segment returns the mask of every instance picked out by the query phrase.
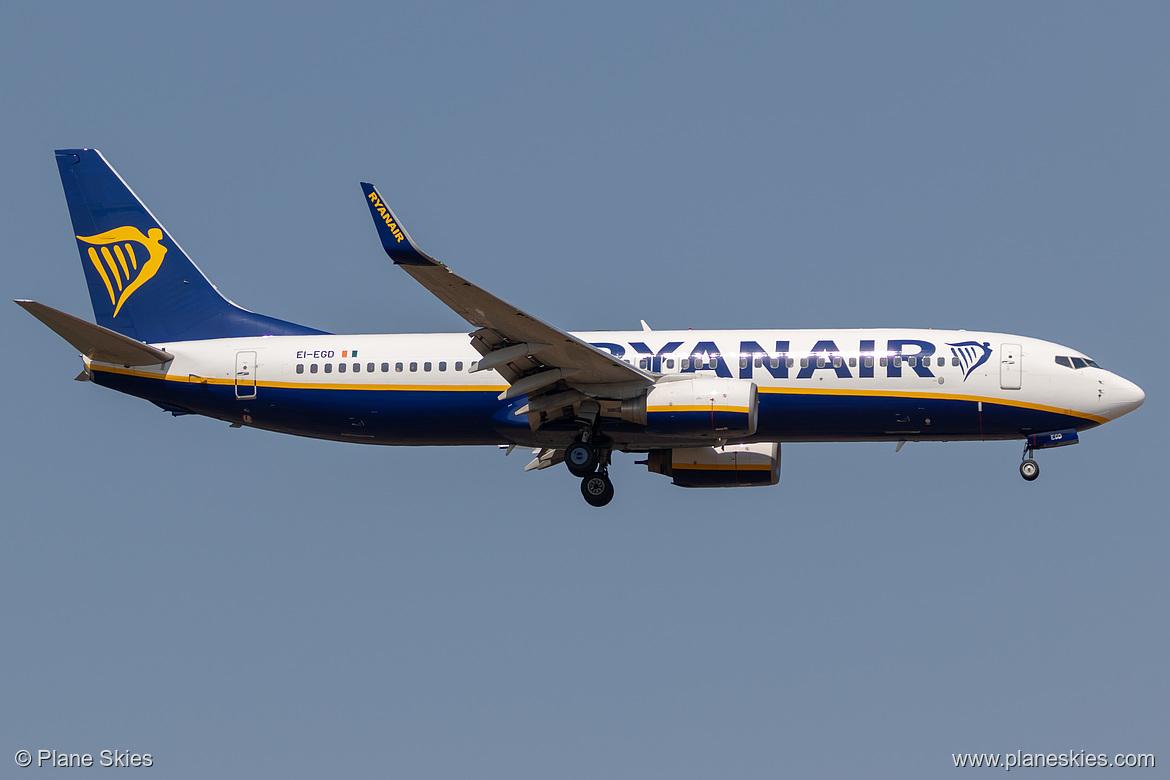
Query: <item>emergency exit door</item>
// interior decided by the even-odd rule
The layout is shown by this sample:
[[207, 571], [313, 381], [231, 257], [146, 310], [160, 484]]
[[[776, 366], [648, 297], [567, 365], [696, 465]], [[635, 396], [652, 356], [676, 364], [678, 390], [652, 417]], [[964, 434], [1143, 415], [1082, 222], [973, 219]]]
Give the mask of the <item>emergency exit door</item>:
[[1000, 370], [1001, 378], [1001, 389], [1020, 389], [1022, 364], [1021, 357], [1021, 347], [1017, 344], [1001, 344]]
[[237, 352], [235, 370], [235, 394], [237, 399], [251, 399], [256, 397], [256, 372], [255, 368], [256, 352], [252, 351]]

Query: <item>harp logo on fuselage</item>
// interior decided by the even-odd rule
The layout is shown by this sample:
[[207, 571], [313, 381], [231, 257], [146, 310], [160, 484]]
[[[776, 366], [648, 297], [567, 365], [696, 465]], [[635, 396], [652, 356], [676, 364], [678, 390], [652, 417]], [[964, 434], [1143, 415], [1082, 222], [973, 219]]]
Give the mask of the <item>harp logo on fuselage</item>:
[[[167, 250], [161, 243], [163, 235], [162, 230], [156, 227], [148, 230], [145, 236], [138, 227], [122, 226], [91, 236], [75, 236], [78, 240], [91, 245], [88, 249], [88, 256], [107, 290], [116, 317], [124, 304], [140, 287], [157, 273]], [[142, 248], [136, 252], [135, 246]]]

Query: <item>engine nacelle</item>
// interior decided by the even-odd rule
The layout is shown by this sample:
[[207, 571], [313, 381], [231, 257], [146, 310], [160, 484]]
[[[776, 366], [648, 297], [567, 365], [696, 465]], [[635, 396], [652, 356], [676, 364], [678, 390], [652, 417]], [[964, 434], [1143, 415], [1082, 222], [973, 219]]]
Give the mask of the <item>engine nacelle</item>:
[[659, 433], [687, 436], [712, 436], [720, 438], [732, 438], [752, 435], [756, 432], [758, 411], [758, 393], [756, 385], [750, 381], [709, 377], [698, 377], [681, 380], [660, 382], [651, 387], [646, 395], [622, 401], [621, 412], [622, 419], [645, 426], [650, 430]]
[[781, 461], [780, 443], [756, 443], [750, 444], [727, 445], [722, 447], [683, 448], [650, 451], [645, 463], [650, 471], [672, 477], [673, 484], [684, 487], [732, 487], [774, 485], [779, 482]]

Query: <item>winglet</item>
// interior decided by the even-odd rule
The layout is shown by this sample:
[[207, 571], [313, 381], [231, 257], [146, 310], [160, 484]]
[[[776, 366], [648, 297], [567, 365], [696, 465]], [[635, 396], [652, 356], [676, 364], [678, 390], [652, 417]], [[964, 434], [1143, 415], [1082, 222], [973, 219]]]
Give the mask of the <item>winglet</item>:
[[361, 186], [368, 204], [384, 249], [394, 263], [405, 265], [441, 265], [443, 264], [422, 252], [415, 244], [400, 222], [372, 184], [362, 181]]

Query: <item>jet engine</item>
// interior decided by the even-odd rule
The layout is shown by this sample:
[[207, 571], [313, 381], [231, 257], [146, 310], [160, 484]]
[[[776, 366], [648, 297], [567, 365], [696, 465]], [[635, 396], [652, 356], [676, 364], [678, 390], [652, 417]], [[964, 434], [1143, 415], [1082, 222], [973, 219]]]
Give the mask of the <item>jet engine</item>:
[[673, 484], [684, 487], [729, 487], [775, 485], [779, 482], [781, 462], [779, 443], [755, 443], [749, 444], [728, 445], [721, 447], [681, 448], [650, 451], [644, 463], [649, 471], [673, 477]]
[[645, 395], [621, 401], [621, 419], [646, 426], [649, 431], [686, 436], [710, 436], [720, 438], [736, 438], [754, 434], [757, 426], [758, 396], [757, 386], [750, 381], [711, 377], [697, 377], [671, 381], [661, 381], [651, 387]]

